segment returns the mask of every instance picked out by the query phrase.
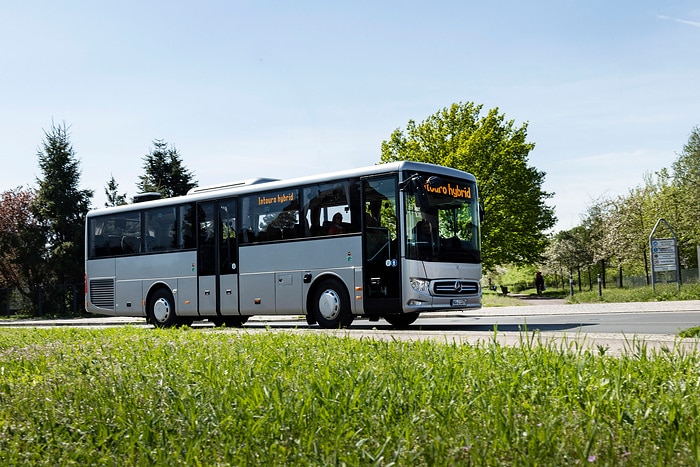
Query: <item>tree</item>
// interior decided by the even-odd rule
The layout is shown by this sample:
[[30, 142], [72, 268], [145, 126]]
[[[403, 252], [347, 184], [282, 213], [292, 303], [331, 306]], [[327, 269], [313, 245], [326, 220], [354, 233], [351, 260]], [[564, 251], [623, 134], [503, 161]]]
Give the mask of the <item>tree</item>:
[[408, 160], [426, 162], [455, 168], [474, 174], [479, 185], [480, 198], [487, 217], [482, 227], [482, 256], [485, 269], [490, 269], [496, 265], [512, 263], [533, 264], [540, 261], [548, 240], [545, 232], [556, 224], [553, 209], [544, 203], [552, 195], [542, 190], [545, 173], [528, 166], [528, 156], [535, 144], [527, 142], [527, 123], [518, 128], [495, 108], [482, 117], [481, 113], [483, 106], [468, 102], [455, 104], [438, 112], [419, 124], [410, 119], [405, 130], [396, 129], [389, 140], [381, 143], [381, 162]]
[[39, 224], [44, 229], [46, 250], [45, 254], [52, 277], [45, 285], [49, 287], [48, 292], [54, 294], [49, 297], [51, 304], [57, 307], [69, 304], [69, 298], [63, 287], [83, 283], [84, 239], [84, 222], [93, 194], [92, 190], [81, 190], [79, 186], [80, 174], [79, 163], [70, 142], [67, 128], [65, 124], [59, 126], [52, 124], [50, 131], [44, 131], [45, 139], [42, 147], [38, 151], [39, 165], [44, 178], [37, 180], [39, 187], [36, 198], [32, 206], [32, 210]]
[[105, 207], [111, 207], [116, 206], [123, 205], [127, 204], [126, 199], [126, 194], [118, 194], [118, 184], [112, 174], [105, 189], [105, 193], [107, 197], [107, 202], [105, 203]]
[[149, 154], [143, 158], [145, 174], [141, 176], [137, 188], [142, 192], [157, 192], [166, 197], [172, 197], [186, 194], [192, 188], [196, 187], [197, 183], [193, 178], [193, 173], [185, 168], [182, 162], [181, 157], [177, 150], [173, 147], [168, 148], [168, 144], [162, 140], [153, 140], [154, 147]]
[[689, 244], [700, 245], [700, 205], [700, 127], [695, 126], [692, 131], [687, 143], [672, 166], [672, 185], [673, 189], [669, 195], [673, 198], [679, 214], [677, 218], [675, 227]]
[[15, 289], [31, 303], [36, 297], [35, 290], [44, 283], [47, 273], [45, 258], [41, 253], [44, 249], [45, 242], [42, 229], [32, 211], [32, 207], [36, 196], [35, 190], [19, 188], [8, 190], [0, 195], [0, 287]]
[[548, 262], [555, 264], [568, 270], [569, 274], [577, 273], [577, 280], [580, 291], [582, 286], [581, 273], [581, 268], [590, 265], [593, 261], [593, 255], [589, 247], [590, 243], [590, 233], [582, 226], [578, 226], [566, 231], [562, 231], [557, 233], [552, 240], [552, 246], [548, 251], [551, 256], [548, 258]]

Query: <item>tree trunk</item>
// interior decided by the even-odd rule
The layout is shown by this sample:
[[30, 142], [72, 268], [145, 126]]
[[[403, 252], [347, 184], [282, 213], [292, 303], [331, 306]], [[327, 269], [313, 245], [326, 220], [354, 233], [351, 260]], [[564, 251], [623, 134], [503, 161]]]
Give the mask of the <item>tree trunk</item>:
[[592, 279], [590, 263], [587, 267], [588, 274], [589, 290], [589, 291], [593, 290], [592, 285]]
[[618, 268], [619, 278], [618, 282], [619, 284], [619, 288], [623, 288], [623, 273], [622, 262], [620, 262]]
[[581, 268], [579, 267], [577, 267], [578, 280], [578, 284], [579, 292], [583, 291], [582, 290], [581, 277]]
[[646, 244], [643, 250], [644, 264], [645, 270], [646, 282], [647, 286], [651, 284], [650, 280], [649, 265], [647, 255], [647, 251]]

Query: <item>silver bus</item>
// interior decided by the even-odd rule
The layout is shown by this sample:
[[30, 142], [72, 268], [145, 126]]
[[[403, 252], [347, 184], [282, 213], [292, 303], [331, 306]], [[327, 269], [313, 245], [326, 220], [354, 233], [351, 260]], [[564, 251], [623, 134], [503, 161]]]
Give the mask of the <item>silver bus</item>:
[[192, 189], [187, 195], [165, 199], [148, 199], [128, 205], [91, 210], [86, 217], [85, 282], [85, 305], [88, 312], [102, 315], [144, 317], [157, 328], [188, 324], [206, 319], [216, 325], [241, 326], [253, 315], [304, 315], [308, 324], [328, 328], [349, 327], [357, 316], [374, 321], [384, 319], [396, 327], [409, 326], [421, 313], [481, 308], [480, 210], [475, 176], [452, 168], [406, 161], [288, 180], [254, 179], [223, 186]]

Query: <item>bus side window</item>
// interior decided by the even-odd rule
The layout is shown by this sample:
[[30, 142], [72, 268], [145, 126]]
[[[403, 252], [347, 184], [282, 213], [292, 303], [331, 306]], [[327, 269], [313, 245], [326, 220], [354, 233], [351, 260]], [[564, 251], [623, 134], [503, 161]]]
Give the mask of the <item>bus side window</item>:
[[196, 248], [196, 210], [194, 205], [188, 204], [179, 207], [179, 226], [178, 234], [180, 238], [178, 242], [178, 248], [185, 249]]
[[95, 257], [105, 257], [110, 255], [109, 247], [107, 243], [107, 236], [100, 234], [94, 236], [93, 245], [94, 254], [92, 255]]
[[146, 213], [146, 251], [150, 252], [171, 250], [177, 246], [176, 231], [176, 219], [174, 206], [166, 208], [158, 208], [151, 210]]
[[[356, 205], [359, 198], [358, 184], [352, 181], [344, 180], [313, 185], [303, 188], [304, 211], [302, 216], [309, 225], [308, 235], [313, 237], [320, 236], [359, 232], [360, 222], [358, 215], [354, 215], [351, 206]], [[340, 216], [335, 223], [333, 219]]]

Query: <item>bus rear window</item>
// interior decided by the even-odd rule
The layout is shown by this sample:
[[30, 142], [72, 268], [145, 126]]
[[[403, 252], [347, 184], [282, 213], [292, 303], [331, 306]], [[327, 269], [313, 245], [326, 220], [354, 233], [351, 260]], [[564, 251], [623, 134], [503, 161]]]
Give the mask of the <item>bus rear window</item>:
[[141, 239], [141, 222], [139, 212], [129, 213], [115, 214], [108, 216], [94, 217], [90, 219], [88, 237], [89, 258], [95, 258], [117, 256], [128, 254], [132, 254], [140, 252]]

